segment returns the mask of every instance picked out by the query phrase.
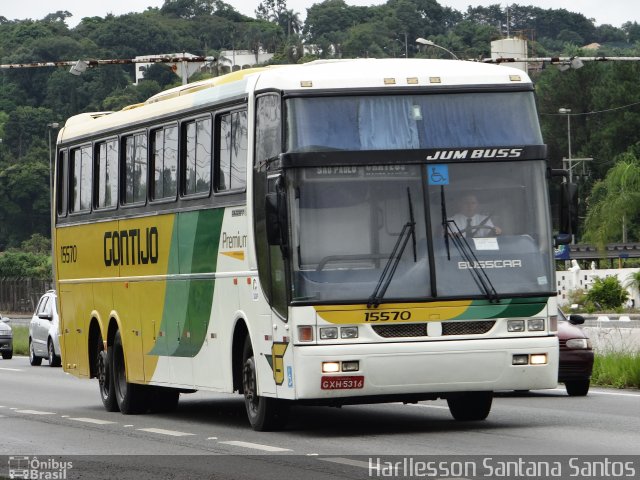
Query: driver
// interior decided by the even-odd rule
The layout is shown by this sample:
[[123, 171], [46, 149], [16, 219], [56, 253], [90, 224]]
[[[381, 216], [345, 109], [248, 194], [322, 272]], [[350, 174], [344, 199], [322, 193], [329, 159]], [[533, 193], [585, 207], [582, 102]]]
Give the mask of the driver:
[[461, 199], [460, 211], [451, 218], [455, 223], [462, 234], [465, 238], [482, 237], [492, 237], [502, 234], [501, 228], [494, 225], [489, 215], [478, 213], [479, 202], [474, 194], [466, 194]]

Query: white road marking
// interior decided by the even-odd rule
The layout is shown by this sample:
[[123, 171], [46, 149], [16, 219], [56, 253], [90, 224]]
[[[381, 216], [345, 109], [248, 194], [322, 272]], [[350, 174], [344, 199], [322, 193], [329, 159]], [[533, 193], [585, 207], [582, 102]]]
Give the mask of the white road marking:
[[14, 410], [18, 413], [28, 414], [37, 415], [55, 415], [55, 413], [53, 412], [47, 412], [34, 410], [30, 410], [26, 409], [28, 410]]
[[137, 429], [138, 431], [142, 431], [146, 432], [172, 436], [176, 437], [187, 436], [191, 436], [196, 434], [183, 432], [178, 431], [168, 430], [157, 428], [145, 428], [143, 429]]
[[208, 437], [207, 440], [216, 440], [219, 438], [217, 437]]
[[123, 426], [125, 427], [132, 427], [135, 425], [129, 424], [125, 425]]
[[223, 444], [241, 447], [264, 451], [275, 452], [291, 451], [290, 449], [272, 446], [240, 441], [226, 441], [219, 443]]
[[327, 458], [319, 458], [318, 460], [330, 462], [340, 464], [354, 466], [368, 469], [371, 467], [372, 470], [377, 470], [377, 466], [368, 462], [339, 457], [329, 457]]
[[21, 369], [9, 368], [1, 367], [0, 370], [7, 371], [21, 372], [23, 370]]
[[117, 422], [91, 418], [80, 417], [78, 418], [70, 418], [70, 420], [72, 420], [80, 422], [89, 423], [98, 425], [102, 425], [113, 424]]
[[636, 397], [640, 397], [640, 394], [626, 393], [609, 392], [603, 391], [598, 391], [590, 390], [588, 395], [595, 394], [608, 395], [619, 396]]

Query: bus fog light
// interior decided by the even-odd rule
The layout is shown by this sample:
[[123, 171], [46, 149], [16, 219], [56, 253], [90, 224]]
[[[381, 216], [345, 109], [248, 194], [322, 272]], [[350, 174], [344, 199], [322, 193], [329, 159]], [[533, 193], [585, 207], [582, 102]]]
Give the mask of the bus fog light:
[[530, 331], [544, 331], [545, 327], [545, 322], [543, 318], [530, 318], [532, 319], [528, 319], [527, 325], [527, 329]]
[[322, 365], [322, 373], [333, 373], [340, 372], [340, 363], [338, 362], [323, 362]]
[[507, 324], [507, 328], [508, 332], [524, 332], [525, 328], [525, 324], [524, 320], [509, 320]]
[[351, 372], [358, 371], [359, 369], [359, 361], [344, 361], [346, 362], [342, 362], [342, 371], [345, 372]]
[[337, 339], [338, 337], [338, 328], [336, 327], [325, 327], [323, 328], [319, 328], [319, 332], [320, 332], [319, 338], [322, 340], [333, 339]]
[[301, 342], [312, 342], [314, 338], [313, 329], [313, 328], [314, 327], [305, 325], [306, 326], [298, 326], [298, 340]]
[[525, 354], [516, 354], [518, 355], [513, 355], [512, 361], [512, 365], [528, 365], [529, 361], [529, 355]]
[[358, 338], [358, 327], [342, 327], [340, 330], [340, 335], [342, 339], [349, 339]]
[[542, 365], [547, 364], [547, 355], [545, 354], [532, 354], [530, 357], [530, 361], [531, 365]]

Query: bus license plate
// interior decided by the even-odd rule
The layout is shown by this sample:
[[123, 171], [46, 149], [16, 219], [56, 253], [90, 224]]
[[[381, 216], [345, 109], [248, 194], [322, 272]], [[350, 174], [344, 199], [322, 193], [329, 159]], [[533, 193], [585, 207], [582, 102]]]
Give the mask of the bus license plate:
[[321, 381], [321, 389], [325, 390], [342, 389], [362, 389], [364, 385], [364, 376], [322, 376]]

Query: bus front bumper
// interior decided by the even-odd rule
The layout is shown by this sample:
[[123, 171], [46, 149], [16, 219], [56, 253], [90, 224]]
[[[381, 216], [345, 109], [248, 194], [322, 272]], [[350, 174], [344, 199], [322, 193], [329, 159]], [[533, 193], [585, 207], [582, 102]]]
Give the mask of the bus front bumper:
[[[524, 390], [553, 388], [557, 387], [558, 365], [558, 341], [556, 336], [541, 337], [470, 340], [337, 345], [294, 346], [295, 380], [295, 400], [325, 400], [344, 397], [367, 397], [475, 391]], [[358, 362], [358, 371], [322, 372], [324, 362], [330, 362], [342, 366], [344, 362]], [[524, 357], [539, 361], [546, 356], [546, 364], [514, 365], [514, 355], [521, 361]]]

